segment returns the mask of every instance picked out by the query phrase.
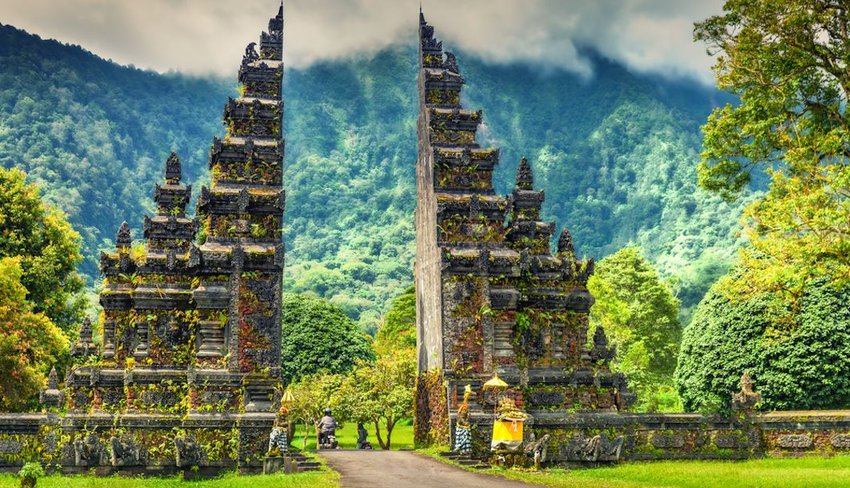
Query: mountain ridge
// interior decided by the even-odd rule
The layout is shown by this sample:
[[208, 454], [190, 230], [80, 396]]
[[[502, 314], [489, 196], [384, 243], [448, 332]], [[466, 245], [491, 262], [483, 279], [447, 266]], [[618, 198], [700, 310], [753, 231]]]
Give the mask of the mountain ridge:
[[[741, 204], [733, 207], [697, 189], [695, 171], [700, 144], [699, 127], [715, 102], [729, 96], [685, 83], [633, 75], [625, 67], [597, 55], [592, 81], [558, 70], [542, 74], [527, 64], [493, 65], [458, 51], [461, 72], [467, 78], [466, 106], [484, 109], [483, 145], [499, 145], [503, 160], [494, 177], [499, 192], [508, 192], [520, 157], [527, 156], [546, 195], [543, 215], [572, 230], [580, 253], [601, 258], [631, 241], [642, 246], [666, 275], [678, 281], [686, 312], [703, 294], [740, 242], [736, 233]], [[374, 327], [390, 299], [410, 283], [412, 275], [415, 138], [417, 107], [415, 51], [413, 45], [396, 45], [371, 55], [317, 63], [306, 69], [287, 69], [284, 80], [287, 208], [284, 233], [287, 249], [286, 291], [313, 292], [331, 299], [365, 327]], [[205, 161], [212, 136], [222, 136], [221, 112], [228, 96], [235, 96], [234, 84], [224, 80], [155, 73], [106, 61], [80, 47], [42, 39], [9, 26], [0, 28], [0, 166], [22, 166], [84, 236], [86, 261], [80, 269], [96, 280], [97, 249], [111, 246], [116, 226], [126, 219], [139, 239], [143, 213], [151, 214], [153, 185], [170, 150], [178, 150], [196, 193], [209, 181]]]

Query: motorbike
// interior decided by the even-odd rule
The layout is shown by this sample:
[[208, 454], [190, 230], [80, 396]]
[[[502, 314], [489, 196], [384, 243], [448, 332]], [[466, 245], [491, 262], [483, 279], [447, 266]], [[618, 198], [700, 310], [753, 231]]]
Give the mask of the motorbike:
[[324, 433], [320, 433], [319, 438], [319, 449], [338, 449], [338, 442], [335, 435], [335, 431], [332, 431]]

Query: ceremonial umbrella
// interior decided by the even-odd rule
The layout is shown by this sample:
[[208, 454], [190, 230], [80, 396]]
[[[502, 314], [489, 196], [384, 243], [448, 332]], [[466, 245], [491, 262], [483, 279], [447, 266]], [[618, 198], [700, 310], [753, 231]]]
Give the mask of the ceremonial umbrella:
[[497, 414], [498, 400], [498, 396], [500, 391], [507, 390], [508, 384], [501, 379], [496, 372], [493, 378], [484, 383], [483, 388], [485, 390], [494, 390], [494, 420]]

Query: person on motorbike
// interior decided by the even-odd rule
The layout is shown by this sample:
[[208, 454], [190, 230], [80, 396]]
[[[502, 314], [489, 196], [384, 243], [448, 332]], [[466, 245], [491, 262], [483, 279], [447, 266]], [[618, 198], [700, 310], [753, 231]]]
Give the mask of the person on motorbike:
[[337, 427], [337, 423], [333, 416], [330, 408], [326, 408], [324, 411], [324, 415], [320, 420], [318, 424], [319, 434], [319, 441], [320, 447], [329, 443], [329, 436], [335, 436], [335, 431]]

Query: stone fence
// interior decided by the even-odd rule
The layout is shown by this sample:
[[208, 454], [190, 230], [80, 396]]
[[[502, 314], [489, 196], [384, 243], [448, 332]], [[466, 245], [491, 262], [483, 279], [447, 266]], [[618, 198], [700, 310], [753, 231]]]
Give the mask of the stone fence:
[[[850, 454], [850, 411], [793, 411], [762, 413], [741, 413], [730, 416], [692, 414], [648, 414], [605, 412], [572, 413], [567, 411], [530, 411], [532, 418], [525, 422], [525, 445], [548, 434], [547, 463], [561, 465], [585, 465], [630, 460], [713, 459], [742, 459], [758, 457], [794, 457], [808, 455]], [[472, 416], [475, 457], [489, 458], [493, 416], [479, 412]], [[452, 431], [456, 421], [453, 414]]]
[[268, 437], [275, 419], [275, 413], [257, 412], [231, 415], [225, 414], [113, 414], [100, 412], [92, 413], [0, 414], [0, 471], [17, 470], [24, 462], [39, 461], [49, 469], [67, 473], [93, 472], [99, 475], [119, 474], [124, 475], [169, 475], [188, 469], [208, 474], [237, 469], [243, 473], [261, 473], [268, 444]]

